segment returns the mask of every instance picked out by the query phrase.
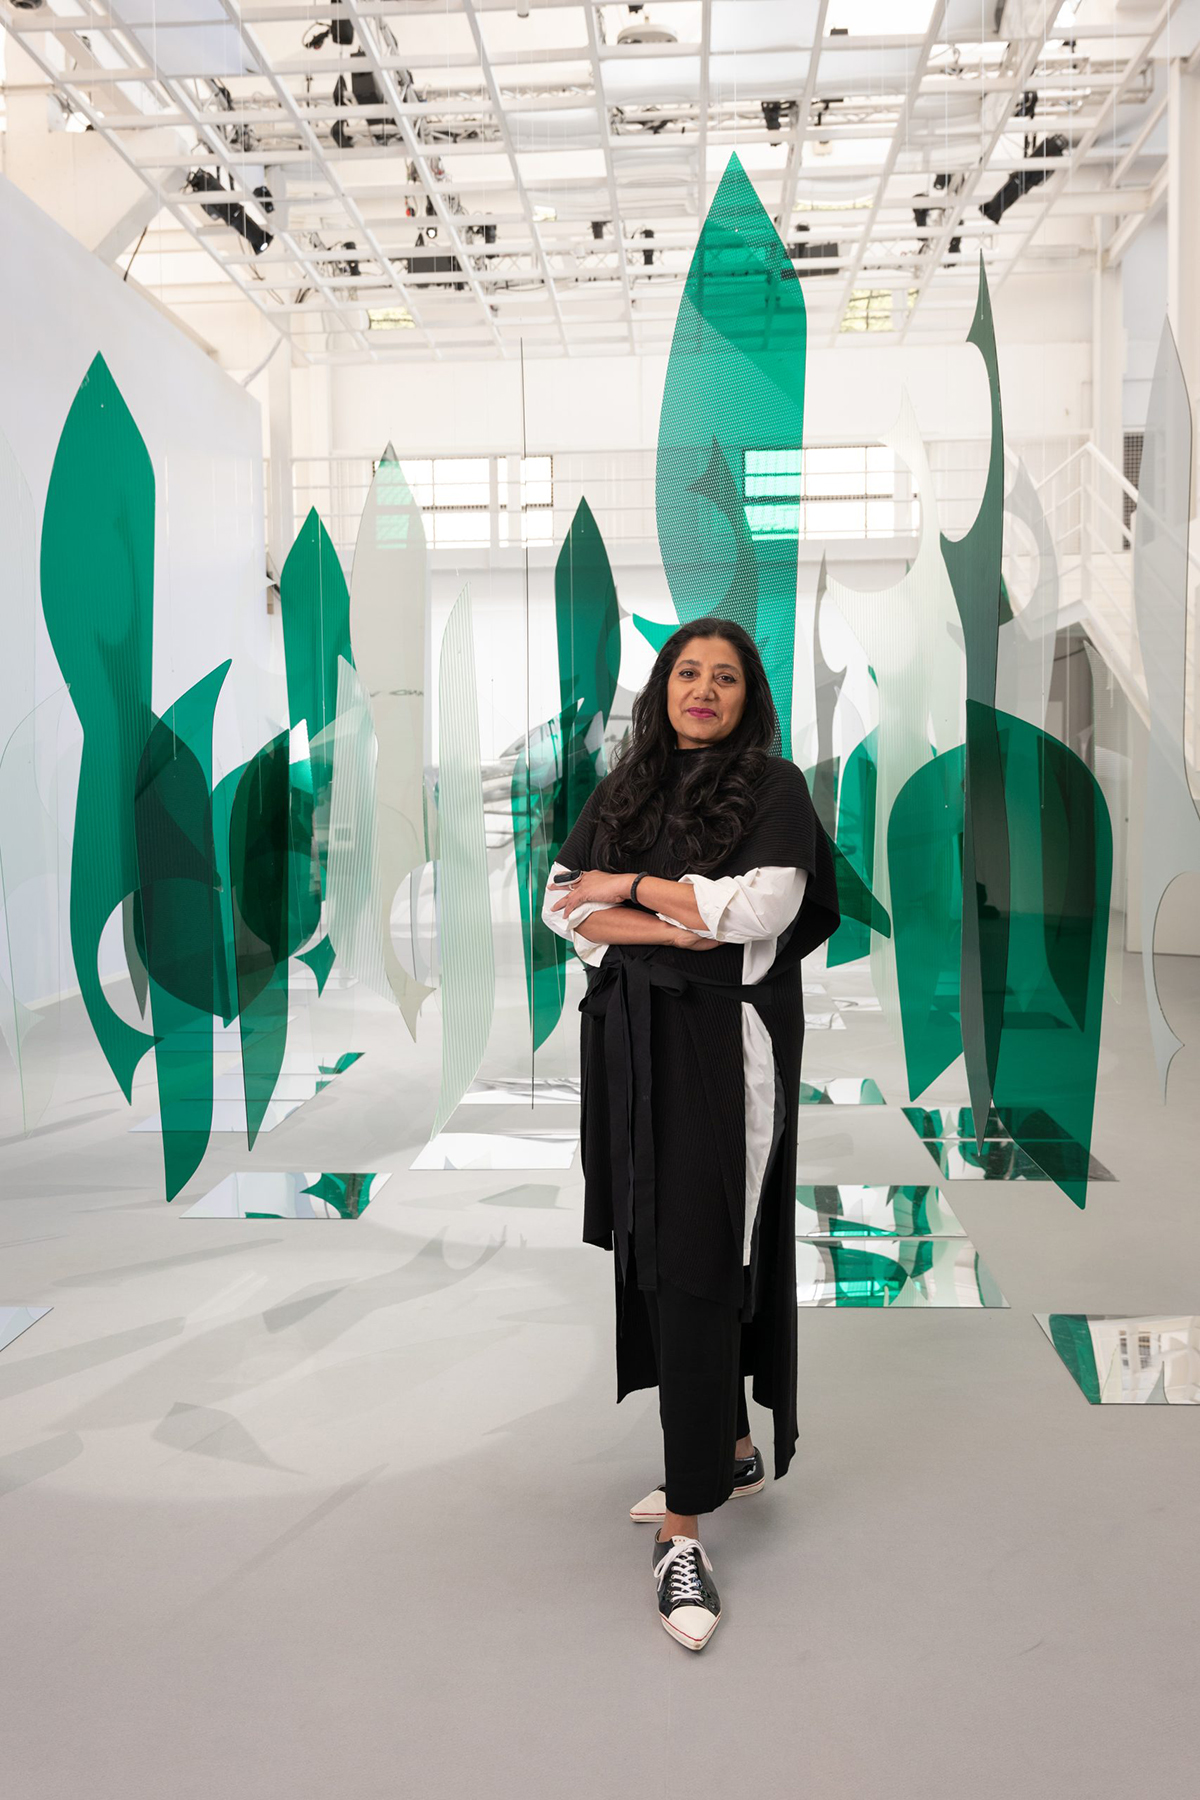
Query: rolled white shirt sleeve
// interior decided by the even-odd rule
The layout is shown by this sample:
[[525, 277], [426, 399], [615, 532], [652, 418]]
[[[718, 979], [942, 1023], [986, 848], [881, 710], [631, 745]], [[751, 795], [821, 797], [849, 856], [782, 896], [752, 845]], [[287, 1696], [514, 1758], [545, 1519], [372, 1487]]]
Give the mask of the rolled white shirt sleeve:
[[582, 961], [592, 966], [597, 965], [603, 958], [608, 948], [607, 944], [595, 942], [580, 934], [576, 928], [593, 913], [619, 903], [591, 902], [582, 903], [570, 911], [554, 910], [554, 902], [561, 898], [564, 890], [553, 885], [565, 871], [565, 865], [556, 862], [551, 869], [544, 897], [541, 916], [544, 923], [557, 935], [569, 942]]
[[692, 886], [705, 929], [703, 934], [723, 943], [746, 944], [777, 939], [797, 915], [803, 902], [808, 872], [798, 868], [763, 866], [739, 875], [715, 879], [686, 873], [679, 880]]

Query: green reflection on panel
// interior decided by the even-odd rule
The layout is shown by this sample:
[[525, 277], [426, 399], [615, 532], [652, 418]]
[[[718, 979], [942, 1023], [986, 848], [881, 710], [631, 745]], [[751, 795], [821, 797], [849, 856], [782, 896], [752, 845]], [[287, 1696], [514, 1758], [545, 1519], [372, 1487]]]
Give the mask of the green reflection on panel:
[[[868, 889], [873, 887], [875, 862], [875, 822], [878, 732], [874, 729], [851, 752], [843, 772], [838, 799], [837, 846]], [[847, 914], [827, 945], [827, 966], [834, 967], [868, 954], [871, 943], [871, 926]]]
[[217, 993], [220, 941], [211, 789], [213, 720], [218, 696], [230, 666], [228, 660], [194, 686], [152, 729], [139, 767], [135, 799], [140, 945], [148, 980], [162, 1131], [166, 1197], [170, 1202], [200, 1165], [210, 1132], [213, 1086], [213, 1013], [220, 1003]]
[[230, 855], [234, 941], [248, 1143], [253, 1146], [279, 1075], [286, 1049], [288, 998], [290, 819], [289, 734], [283, 732], [257, 752], [240, 776], [231, 806]]
[[442, 1081], [431, 1137], [435, 1137], [460, 1102], [480, 1066], [491, 1027], [495, 993], [495, 972], [482, 787], [478, 703], [470, 590], [464, 586], [447, 621], [440, 652], [438, 703], [438, 899], [442, 1024]]
[[104, 924], [137, 887], [137, 858], [133, 814], [135, 779], [150, 728], [155, 502], [153, 470], [143, 440], [101, 356], [92, 363], [74, 399], [56, 451], [43, 516], [41, 560], [42, 601], [47, 630], [84, 733], [72, 852], [71, 937], [77, 981], [100, 1046], [125, 1096], [130, 1099], [134, 1072], [153, 1039], [125, 1023], [110, 1007], [101, 986], [97, 955]]
[[555, 601], [561, 712], [590, 722], [598, 716], [606, 722], [616, 693], [620, 660], [620, 617], [614, 580], [603, 538], [585, 497], [581, 498], [555, 567]]
[[893, 807], [888, 827], [888, 865], [893, 906], [897, 985], [910, 1098], [917, 1096], [957, 1058], [962, 1048], [959, 1003], [962, 885], [963, 776], [964, 753], [961, 747], [928, 761], [905, 783]]
[[1090, 1404], [1100, 1404], [1101, 1393], [1092, 1340], [1087, 1317], [1083, 1315], [1050, 1314], [1044, 1324], [1057, 1352]]
[[732, 156], [717, 189], [696, 246], [676, 320], [660, 415], [656, 497], [658, 532], [664, 567], [679, 618], [683, 623], [713, 613], [737, 619], [758, 642], [776, 702], [785, 756], [790, 754], [800, 478], [798, 463], [773, 481], [795, 495], [794, 521], [755, 537], [747, 524], [745, 458], [747, 448], [797, 452], [803, 440], [806, 321], [802, 293], [784, 246], [736, 156]]
[[542, 899], [553, 861], [553, 826], [562, 780], [562, 724], [557, 720], [536, 728], [519, 748], [512, 779], [511, 806], [529, 1010], [535, 1051], [547, 1039], [560, 1018], [565, 994], [566, 942], [544, 924], [541, 915]]
[[391, 931], [392, 904], [404, 880], [426, 859], [424, 803], [427, 565], [426, 539], [420, 512], [390, 443], [378, 466], [358, 528], [350, 585], [350, 620], [357, 661], [369, 700], [378, 753], [376, 772], [376, 843], [379, 867], [379, 926], [386, 976], [412, 1035], [421, 1005], [432, 990], [413, 978], [395, 952]]
[[999, 1056], [1006, 982], [1009, 868], [1003, 773], [995, 711], [1003, 532], [1003, 433], [997, 355], [988, 288], [981, 252], [977, 306], [967, 341], [979, 349], [988, 379], [991, 416], [990, 455], [984, 491], [975, 521], [961, 540], [942, 537], [942, 550], [963, 630], [966, 658], [967, 694], [960, 997], [963, 1049], [973, 1108], [982, 1118], [991, 1102]]
[[[333, 766], [333, 734], [336, 717], [339, 657], [353, 665], [349, 625], [349, 594], [337, 553], [315, 509], [310, 509], [284, 564], [279, 583], [290, 721], [293, 729], [302, 724], [307, 730], [312, 781], [311, 795], [299, 799], [295, 852], [303, 859], [306, 840], [314, 846], [313, 866], [317, 893], [317, 918], [309, 928], [316, 929], [326, 870]], [[316, 974], [319, 990], [323, 988], [333, 961], [332, 949], [322, 940], [303, 957]], [[307, 922], [312, 918], [313, 880], [297, 889], [297, 914]], [[312, 807], [307, 819], [303, 814], [306, 804]]]
[[360, 1173], [344, 1174], [323, 1173], [317, 1182], [303, 1189], [303, 1192], [325, 1202], [343, 1219], [356, 1219], [365, 1212], [371, 1197], [371, 1184], [376, 1178], [373, 1173]]
[[1085, 1202], [1100, 1040], [1112, 865], [1112, 830], [1103, 794], [1087, 766], [1065, 745], [1022, 720], [998, 714], [1004, 770], [1004, 801], [1010, 841], [1011, 911], [1008, 926], [1007, 987], [995, 1088], [995, 1107], [1011, 1136], [1039, 1161], [1038, 1143], [1048, 1139], [1063, 1140], [1050, 1174], [1079, 1207]]

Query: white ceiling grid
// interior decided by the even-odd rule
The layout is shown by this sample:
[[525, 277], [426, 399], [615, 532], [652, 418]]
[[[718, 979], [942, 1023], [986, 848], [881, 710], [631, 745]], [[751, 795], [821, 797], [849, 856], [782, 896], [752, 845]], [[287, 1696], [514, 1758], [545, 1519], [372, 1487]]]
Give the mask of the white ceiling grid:
[[[979, 253], [993, 281], [1095, 254], [1087, 233], [1046, 232], [1052, 215], [1105, 214], [1119, 243], [1162, 198], [1162, 43], [1180, 0], [1139, 11], [1118, 0], [654, 0], [639, 7], [599, 0], [47, 0], [36, 11], [4, 5], [2, 17], [70, 110], [105, 137], [163, 203], [137, 251], [136, 274], [186, 319], [189, 307], [253, 303], [308, 361], [629, 353], [666, 347], [700, 222], [731, 153], [739, 154], [801, 273], [814, 334], [833, 342], [869, 320], [880, 341], [945, 339], [969, 320]], [[1007, 187], [1008, 205], [980, 211]]]

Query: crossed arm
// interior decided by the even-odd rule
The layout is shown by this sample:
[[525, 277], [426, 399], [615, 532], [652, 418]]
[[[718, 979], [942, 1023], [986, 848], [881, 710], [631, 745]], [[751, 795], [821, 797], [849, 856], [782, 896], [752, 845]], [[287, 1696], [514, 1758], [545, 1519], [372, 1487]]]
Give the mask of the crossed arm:
[[712, 948], [717, 942], [709, 936], [691, 884], [645, 876], [638, 889], [638, 902], [653, 911], [641, 911], [620, 904], [629, 898], [634, 875], [585, 871], [572, 883], [551, 880], [549, 892], [561, 895], [547, 909], [565, 916], [589, 904], [598, 908], [572, 927], [576, 933], [595, 943], [668, 944], [683, 948]]

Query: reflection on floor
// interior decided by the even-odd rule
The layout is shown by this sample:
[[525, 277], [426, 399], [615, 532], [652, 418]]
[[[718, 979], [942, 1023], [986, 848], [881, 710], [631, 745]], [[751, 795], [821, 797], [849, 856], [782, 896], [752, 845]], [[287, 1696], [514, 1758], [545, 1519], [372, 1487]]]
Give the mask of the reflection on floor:
[[529, 1076], [477, 1080], [469, 1089], [461, 1104], [518, 1104], [527, 1106], [545, 1104], [579, 1104], [581, 1096], [580, 1080], [573, 1077], [548, 1078]]
[[514, 1131], [507, 1133], [489, 1133], [443, 1132], [424, 1146], [410, 1166], [414, 1170], [466, 1170], [552, 1168], [566, 1169], [571, 1166], [579, 1140], [577, 1132], [564, 1131], [531, 1133]]
[[229, 1175], [185, 1212], [185, 1216], [201, 1218], [298, 1219], [359, 1219], [390, 1178], [390, 1174], [356, 1173], [239, 1171]]
[[820, 1081], [800, 1081], [800, 1105], [822, 1104], [843, 1105], [886, 1105], [885, 1098], [877, 1083], [870, 1078], [838, 1077]]
[[1008, 1303], [969, 1242], [956, 1238], [871, 1238], [869, 1249], [844, 1239], [800, 1240], [797, 1245], [797, 1297], [800, 1307], [874, 1308], [1006, 1308]]
[[[1084, 1160], [1080, 1146], [1049, 1142], [1037, 1146], [1037, 1162], [1029, 1150], [1007, 1139], [985, 1139], [981, 1150], [973, 1140], [941, 1141], [924, 1138], [923, 1143], [945, 1178], [955, 1180], [1045, 1181], [1075, 1173]], [[1095, 1157], [1088, 1155], [1087, 1172], [1089, 1181], [1111, 1181], [1115, 1178]]]
[[0, 1306], [0, 1351], [12, 1343], [31, 1326], [46, 1315], [51, 1309], [46, 1307], [12, 1306]]
[[902, 1185], [880, 1186], [825, 1186], [797, 1185], [797, 1238], [904, 1237], [964, 1237], [965, 1231], [936, 1186]]
[[1036, 1314], [1036, 1318], [1085, 1397], [1092, 1405], [1200, 1405], [1200, 1316], [1150, 1317], [1097, 1314]]
[[[647, 1547], [627, 1509], [662, 1473], [656, 1395], [614, 1396], [612, 1258], [581, 1244], [580, 1163], [519, 1169], [411, 1168], [428, 1135], [440, 1088], [440, 1014], [429, 1001], [414, 1045], [396, 1008], [326, 986], [313, 1042], [365, 1049], [363, 1064], [248, 1152], [244, 1137], [215, 1138], [200, 1174], [173, 1206], [162, 1202], [161, 1144], [127, 1126], [158, 1107], [149, 1058], [139, 1071], [129, 1113], [73, 1000], [60, 1099], [34, 1135], [0, 1132], [0, 1298], [54, 1310], [0, 1353], [0, 1525], [4, 1546], [4, 1800], [396, 1800], [620, 1800], [638, 1780], [672, 1800], [742, 1791], [815, 1800], [1112, 1800], [1195, 1789], [1195, 1727], [1175, 1672], [1195, 1661], [1195, 1445], [1189, 1433], [1097, 1416], [1067, 1376], [1033, 1314], [1146, 1314], [1169, 1324], [1200, 1313], [1200, 1218], [1192, 1176], [1200, 1067], [1200, 962], [1160, 957], [1179, 1052], [1164, 1107], [1150, 1053], [1139, 958], [1127, 956], [1106, 1015], [1094, 1150], [1120, 1180], [1096, 1185], [1081, 1213], [1041, 1182], [946, 1181], [901, 1110], [906, 1064], [880, 1013], [845, 1010], [846, 1029], [812, 1037], [803, 1074], [812, 1086], [872, 1079], [893, 1105], [813, 1103], [799, 1109], [805, 1181], [839, 1189], [839, 1205], [805, 1209], [828, 1233], [799, 1247], [818, 1300], [799, 1311], [799, 1448], [787, 1478], [702, 1520], [726, 1615], [712, 1648], [691, 1659], [658, 1626]], [[351, 1232], [292, 1230], [289, 1221], [181, 1217], [226, 1175], [261, 1170], [392, 1172]], [[528, 1068], [526, 972], [519, 947], [498, 966], [497, 1021], [479, 1081], [502, 1084]], [[570, 1105], [464, 1105], [453, 1131], [574, 1130]], [[539, 1081], [577, 1077], [580, 970], [570, 967], [564, 1020], [535, 1058]], [[870, 990], [865, 964], [824, 974], [828, 1005]], [[930, 1089], [949, 1108], [968, 1103], [960, 1064]], [[770, 1414], [751, 1400], [750, 1421], [770, 1467]], [[993, 1309], [972, 1244], [1011, 1306]], [[885, 1188], [882, 1212], [855, 1190]], [[972, 1306], [928, 1305], [949, 1290]]]

